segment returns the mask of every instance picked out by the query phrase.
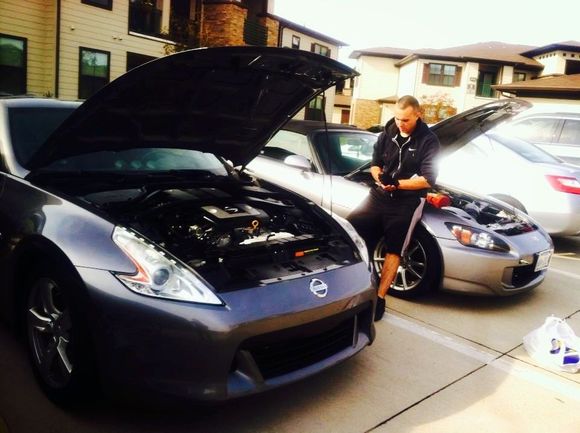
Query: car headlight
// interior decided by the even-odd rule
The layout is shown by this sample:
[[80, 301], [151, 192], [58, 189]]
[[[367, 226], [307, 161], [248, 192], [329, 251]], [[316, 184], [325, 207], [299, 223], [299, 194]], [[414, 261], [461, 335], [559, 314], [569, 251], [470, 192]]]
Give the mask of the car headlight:
[[342, 227], [349, 235], [357, 247], [360, 255], [364, 262], [369, 266], [369, 256], [366, 244], [362, 237], [358, 233], [350, 223], [344, 218], [338, 215], [333, 213], [332, 216]]
[[135, 292], [143, 295], [183, 301], [216, 305], [223, 305], [222, 301], [207, 286], [204, 282], [184, 265], [172, 258], [167, 254], [150, 243], [139, 237], [133, 232], [122, 227], [116, 226], [113, 233], [113, 240], [136, 266], [137, 272], [131, 275], [115, 273], [115, 275], [126, 287]]
[[445, 223], [447, 227], [458, 241], [463, 245], [497, 252], [509, 252], [510, 248], [508, 244], [497, 236], [481, 230], [468, 226], [452, 223]]

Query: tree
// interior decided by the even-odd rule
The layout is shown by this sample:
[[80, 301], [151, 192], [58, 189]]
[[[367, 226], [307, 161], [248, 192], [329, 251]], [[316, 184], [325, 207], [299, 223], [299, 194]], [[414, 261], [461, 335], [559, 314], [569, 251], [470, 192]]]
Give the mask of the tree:
[[431, 124], [436, 123], [449, 117], [457, 113], [457, 108], [455, 107], [453, 98], [449, 95], [445, 93], [439, 93], [431, 95], [421, 95], [422, 117], [425, 123]]
[[167, 55], [193, 48], [200, 47], [199, 32], [199, 21], [195, 21], [179, 17], [171, 18], [170, 29], [164, 32], [173, 43], [168, 43], [164, 45], [164, 53]]

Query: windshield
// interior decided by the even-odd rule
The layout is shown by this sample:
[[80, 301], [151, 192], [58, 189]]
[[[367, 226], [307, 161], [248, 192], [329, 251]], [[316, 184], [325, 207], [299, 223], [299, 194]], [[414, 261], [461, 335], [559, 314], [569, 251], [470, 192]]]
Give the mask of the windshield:
[[220, 159], [214, 155], [193, 150], [165, 148], [138, 148], [122, 151], [103, 151], [61, 159], [49, 165], [46, 169], [52, 171], [88, 171], [97, 172], [101, 171], [122, 173], [127, 172], [145, 172], [149, 173], [175, 171], [200, 171], [219, 176], [228, 176], [228, 171]]
[[328, 134], [328, 139], [324, 132], [316, 133], [313, 138], [314, 145], [317, 150], [324, 168], [325, 172], [337, 175], [345, 175], [353, 171], [372, 159], [374, 145], [378, 138], [375, 134], [363, 132], [351, 131], [334, 131], [330, 130]]
[[59, 108], [51, 107], [10, 107], [8, 111], [10, 134], [13, 150], [17, 161], [25, 168], [32, 157], [55, 129], [74, 111], [74, 107]]

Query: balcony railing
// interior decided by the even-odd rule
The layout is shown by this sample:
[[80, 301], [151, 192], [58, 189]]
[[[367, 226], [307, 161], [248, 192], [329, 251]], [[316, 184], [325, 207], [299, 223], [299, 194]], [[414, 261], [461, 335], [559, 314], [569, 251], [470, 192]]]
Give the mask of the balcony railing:
[[250, 45], [259, 46], [267, 46], [267, 35], [268, 37], [267, 27], [260, 24], [257, 20], [253, 19], [246, 19], [244, 25], [244, 42]]

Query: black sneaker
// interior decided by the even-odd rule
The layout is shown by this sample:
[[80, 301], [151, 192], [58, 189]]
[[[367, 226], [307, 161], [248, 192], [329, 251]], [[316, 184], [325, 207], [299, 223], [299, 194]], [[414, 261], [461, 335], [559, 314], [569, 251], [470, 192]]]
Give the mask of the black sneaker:
[[374, 321], [379, 321], [383, 318], [385, 311], [386, 306], [386, 302], [384, 298], [377, 297], [376, 309], [375, 312]]

